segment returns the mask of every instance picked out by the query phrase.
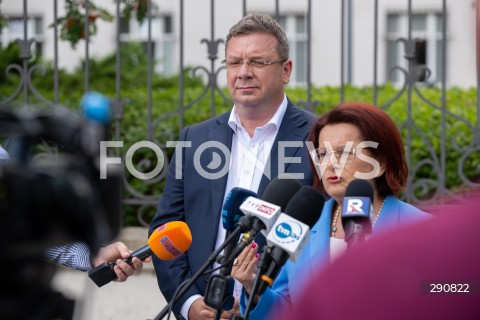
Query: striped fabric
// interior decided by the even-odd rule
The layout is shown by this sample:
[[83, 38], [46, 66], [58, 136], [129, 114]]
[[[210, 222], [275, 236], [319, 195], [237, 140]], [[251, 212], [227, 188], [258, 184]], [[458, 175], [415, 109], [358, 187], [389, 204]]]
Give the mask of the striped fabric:
[[85, 243], [81, 242], [76, 242], [65, 245], [49, 248], [44, 252], [44, 256], [49, 260], [77, 270], [86, 271], [91, 270], [92, 266], [90, 260], [90, 249]]
[[0, 146], [0, 165], [3, 165], [7, 163], [9, 159], [9, 155], [8, 155], [7, 151]]
[[[44, 256], [49, 260], [77, 270], [87, 271], [93, 268], [90, 261], [90, 250], [88, 246], [84, 243], [80, 242], [76, 242], [62, 246], [53, 247], [48, 249], [44, 252]], [[9, 160], [9, 156], [6, 150], [0, 146], [0, 165], [6, 164]]]

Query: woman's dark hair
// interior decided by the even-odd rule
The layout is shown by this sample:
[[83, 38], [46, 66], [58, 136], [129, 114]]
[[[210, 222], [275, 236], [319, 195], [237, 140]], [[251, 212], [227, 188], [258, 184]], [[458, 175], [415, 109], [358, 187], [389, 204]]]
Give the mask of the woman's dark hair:
[[[343, 123], [348, 123], [357, 127], [365, 141], [374, 141], [378, 143], [378, 148], [368, 148], [373, 157], [385, 167], [385, 172], [381, 176], [374, 179], [374, 181], [379, 197], [384, 197], [388, 194], [398, 195], [399, 191], [405, 188], [408, 175], [408, 167], [406, 161], [403, 143], [399, 132], [395, 124], [388, 114], [378, 107], [362, 102], [345, 102], [336, 106], [331, 110], [320, 117], [314, 125], [310, 132], [308, 140], [312, 141], [315, 149], [319, 148], [319, 135], [324, 126]], [[318, 175], [314, 173], [314, 186], [324, 193], [326, 193]], [[317, 172], [312, 161], [310, 161], [314, 172]]]

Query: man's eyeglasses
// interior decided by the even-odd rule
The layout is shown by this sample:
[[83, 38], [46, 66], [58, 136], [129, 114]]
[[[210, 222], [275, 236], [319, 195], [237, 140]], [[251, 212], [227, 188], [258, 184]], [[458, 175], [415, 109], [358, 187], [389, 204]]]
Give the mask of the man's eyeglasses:
[[334, 150], [328, 150], [324, 148], [319, 148], [311, 151], [311, 156], [315, 164], [326, 164], [331, 159], [331, 155], [334, 154], [336, 158], [338, 163], [348, 163], [354, 160], [357, 152], [363, 148], [340, 149]]
[[224, 59], [226, 60], [221, 61], [221, 63], [226, 65], [227, 70], [229, 70], [233, 71], [237, 70], [245, 63], [246, 63], [254, 70], [259, 70], [264, 69], [271, 65], [278, 63], [283, 63], [288, 60], [285, 59], [268, 61], [262, 59], [242, 60], [228, 60]]

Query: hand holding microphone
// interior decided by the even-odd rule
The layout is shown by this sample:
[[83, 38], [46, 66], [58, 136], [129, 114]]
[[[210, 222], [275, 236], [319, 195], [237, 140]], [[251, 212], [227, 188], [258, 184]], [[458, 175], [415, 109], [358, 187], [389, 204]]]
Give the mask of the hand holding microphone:
[[[182, 297], [185, 293], [210, 266], [217, 258], [220, 253], [232, 240], [237, 239], [240, 233], [250, 229], [250, 231], [246, 232], [240, 241], [224, 261], [232, 261], [237, 255], [241, 253], [243, 249], [250, 244], [254, 237], [258, 232], [266, 227], [264, 223], [259, 218], [249, 214], [242, 210], [241, 211], [247, 215], [239, 218], [234, 230], [225, 242], [211, 254], [207, 260], [197, 271], [183, 287], [179, 290], [177, 294], [173, 299], [172, 303], [175, 303], [178, 299], [178, 297]], [[266, 198], [269, 195], [276, 198], [278, 204], [286, 205], [295, 192], [302, 186], [298, 181], [290, 179], [274, 179], [267, 187], [264, 194], [264, 200], [270, 200]], [[162, 319], [168, 312], [168, 305], [154, 318], [157, 319]], [[215, 300], [214, 302], [221, 301], [215, 298], [223, 296], [214, 294], [212, 301]], [[231, 221], [228, 218], [225, 222]]]
[[116, 265], [114, 265], [113, 270], [117, 277], [113, 280], [120, 283], [125, 281], [136, 272], [141, 270], [143, 267], [143, 262], [147, 263], [151, 261], [151, 257], [148, 257], [143, 261], [138, 258], [132, 258], [130, 264], [124, 261], [125, 258], [130, 258], [132, 251], [128, 248], [126, 244], [122, 242], [115, 242], [101, 248], [93, 260], [92, 265], [93, 267], [97, 267], [105, 262], [116, 262]]
[[262, 200], [254, 197], [249, 197], [244, 201], [240, 207], [240, 209], [250, 220], [252, 227], [248, 232], [244, 233], [241, 239], [233, 249], [229, 256], [228, 255], [227, 260], [233, 260], [251, 243], [258, 232], [262, 231], [266, 236], [272, 227], [282, 210], [284, 210], [290, 200], [298, 190], [302, 187], [299, 181], [294, 179], [288, 179], [276, 178], [270, 182], [265, 191]]
[[[188, 281], [187, 283], [180, 288], [170, 303], [176, 303], [204, 272], [217, 260], [228, 269], [236, 256], [241, 253], [243, 249], [250, 244], [254, 237], [265, 225], [261, 220], [253, 215], [249, 214], [244, 215], [246, 211], [240, 210], [242, 205], [248, 199], [253, 198], [253, 201], [260, 200], [252, 196], [251, 191], [239, 188], [233, 188], [231, 193], [226, 197], [222, 212], [222, 223], [227, 232], [227, 236], [225, 240], [208, 258], [205, 262]], [[229, 304], [229, 301], [225, 301], [224, 293], [233, 289], [228, 287], [228, 281], [214, 275], [211, 279], [215, 277], [215, 282], [209, 281], [204, 300], [209, 306], [218, 310]], [[275, 195], [281, 204], [286, 205], [291, 196], [301, 187], [300, 183], [295, 180], [281, 180], [275, 179], [268, 185], [264, 194], [264, 198]], [[169, 309], [167, 304], [154, 319], [161, 319], [167, 314]], [[223, 250], [228, 251], [231, 241], [235, 246], [230, 254], [218, 257]], [[236, 244], [235, 243], [242, 232], [246, 232], [240, 242]], [[292, 194], [286, 195], [285, 190]], [[225, 270], [229, 273], [231, 270]]]
[[[217, 314], [222, 310], [228, 310], [232, 308], [234, 300], [233, 298], [234, 282], [230, 276], [233, 260], [246, 247], [250, 244], [259, 231], [270, 230], [276, 218], [288, 201], [301, 186], [297, 180], [275, 178], [267, 187], [265, 191], [263, 200], [258, 199], [255, 193], [249, 190], [236, 187], [227, 194], [222, 211], [222, 221], [224, 229], [227, 231], [224, 243], [225, 247], [223, 256], [219, 256], [216, 260], [223, 265], [219, 274], [212, 275], [209, 280], [204, 298], [204, 302], [209, 306], [217, 310]], [[237, 245], [235, 242], [240, 232], [245, 232]], [[236, 238], [232, 238], [233, 234], [237, 234]]]
[[241, 262], [234, 270], [233, 274], [236, 279], [240, 281], [250, 295], [245, 314], [247, 320], [249, 311], [254, 301], [258, 299], [257, 294], [262, 294], [269, 285], [270, 287], [288, 258], [294, 261], [298, 258], [309, 238], [309, 230], [317, 221], [323, 208], [325, 200], [321, 194], [315, 189], [309, 186], [304, 186], [292, 197], [285, 209], [285, 213], [281, 213], [272, 227], [267, 237], [267, 241], [270, 246], [265, 248], [262, 254], [263, 259], [259, 259], [258, 253], [254, 257], [257, 248], [251, 248], [242, 252], [238, 258]]
[[[169, 222], [157, 228], [151, 235], [147, 245], [131, 253], [130, 257], [122, 260], [132, 265], [132, 259], [136, 257], [143, 261], [153, 253], [160, 259], [165, 260], [169, 260], [174, 259], [184, 253], [190, 247], [192, 240], [191, 234], [187, 224], [181, 221], [172, 221], [174, 222]], [[97, 286], [100, 287], [116, 279], [117, 275], [113, 268], [117, 265], [115, 263], [105, 262], [88, 272], [89, 277], [94, 281]]]
[[[285, 213], [281, 213], [271, 229], [267, 237], [267, 242], [271, 248], [264, 249], [269, 251], [270, 258], [264, 271], [262, 277], [264, 284], [261, 284], [259, 293], [263, 293], [266, 287], [272, 283], [283, 265], [289, 257], [294, 261], [302, 251], [304, 245], [307, 241], [310, 227], [313, 226], [318, 219], [324, 204], [324, 198], [314, 187], [304, 186], [291, 198], [285, 209]], [[256, 273], [256, 262], [260, 256], [256, 255], [257, 249], [253, 244], [249, 250], [245, 250], [237, 257], [237, 267], [235, 271], [235, 277], [248, 289], [253, 286], [253, 274]]]
[[310, 186], [304, 186], [292, 197], [287, 206], [284, 213], [281, 214], [267, 237], [267, 242], [271, 249], [271, 261], [265, 272], [260, 277], [261, 281], [257, 293], [262, 295], [266, 288], [272, 285], [280, 270], [289, 257], [293, 262], [298, 258], [309, 238], [309, 232], [318, 220], [322, 211], [325, 201], [324, 197], [314, 188]]

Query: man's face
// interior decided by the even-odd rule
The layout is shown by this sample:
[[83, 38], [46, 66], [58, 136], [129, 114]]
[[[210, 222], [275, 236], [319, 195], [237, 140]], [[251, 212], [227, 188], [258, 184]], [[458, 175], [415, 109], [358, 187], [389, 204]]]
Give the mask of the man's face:
[[[276, 108], [280, 104], [284, 97], [284, 84], [288, 84], [292, 68], [292, 64], [291, 60], [281, 61], [277, 49], [277, 40], [273, 35], [262, 33], [253, 33], [255, 34], [237, 36], [230, 39], [226, 52], [227, 70], [227, 83], [230, 94], [234, 100], [236, 107], [247, 107]], [[244, 62], [246, 61], [256, 61], [275, 62], [266, 66], [260, 67]], [[232, 67], [231, 62], [233, 62], [237, 65]]]

